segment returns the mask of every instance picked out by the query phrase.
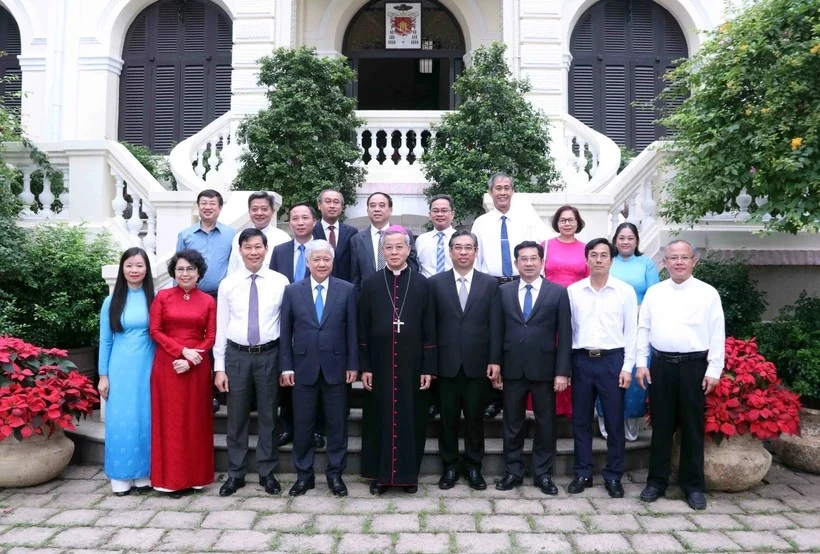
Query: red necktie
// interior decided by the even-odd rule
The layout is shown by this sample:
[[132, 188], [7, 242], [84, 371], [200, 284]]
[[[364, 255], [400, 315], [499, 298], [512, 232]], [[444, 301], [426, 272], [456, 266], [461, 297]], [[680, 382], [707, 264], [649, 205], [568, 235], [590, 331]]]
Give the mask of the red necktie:
[[334, 249], [336, 248], [337, 244], [336, 240], [335, 227], [332, 225], [328, 227], [330, 233], [329, 234], [329, 242]]

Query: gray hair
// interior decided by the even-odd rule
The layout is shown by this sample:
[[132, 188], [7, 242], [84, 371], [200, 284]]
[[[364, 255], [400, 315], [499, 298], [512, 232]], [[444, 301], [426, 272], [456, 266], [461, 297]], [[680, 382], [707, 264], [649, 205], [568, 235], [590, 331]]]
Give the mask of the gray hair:
[[345, 200], [343, 195], [340, 191], [333, 189], [325, 189], [320, 192], [320, 193], [317, 198], [317, 204], [320, 204], [324, 195], [329, 192], [334, 192], [339, 194], [341, 199], [342, 205], [346, 204], [345, 203]]
[[488, 181], [488, 190], [492, 190], [493, 186], [498, 180], [505, 179], [509, 179], [513, 190], [515, 190], [514, 180], [513, 180], [512, 176], [504, 172], [496, 172], [491, 175]]
[[388, 236], [396, 235], [400, 235], [404, 237], [404, 241], [407, 246], [410, 246], [410, 238], [408, 234], [404, 232], [396, 230], [391, 231], [387, 230], [389, 231], [385, 231], [383, 237], [385, 241]]
[[693, 257], [697, 257], [697, 253], [695, 247], [688, 241], [681, 239], [676, 239], [669, 242], [666, 246], [664, 250], [664, 257], [669, 248], [677, 244], [684, 244], [688, 246], [693, 256]]
[[325, 251], [329, 252], [332, 260], [334, 260], [335, 256], [335, 251], [331, 244], [327, 241], [322, 239], [316, 239], [309, 242], [306, 247], [306, 257], [309, 261], [312, 257], [312, 254]]

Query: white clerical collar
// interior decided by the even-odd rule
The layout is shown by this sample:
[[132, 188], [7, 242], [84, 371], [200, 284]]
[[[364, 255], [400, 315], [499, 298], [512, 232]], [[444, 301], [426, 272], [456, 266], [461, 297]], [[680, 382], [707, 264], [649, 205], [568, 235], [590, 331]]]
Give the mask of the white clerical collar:
[[670, 281], [674, 290], [684, 290], [688, 289], [695, 280], [694, 276], [691, 276], [681, 283], [675, 283], [670, 277]]
[[394, 270], [386, 266], [387, 269], [392, 272], [395, 276], [399, 276], [404, 270], [408, 268], [408, 266], [406, 262], [401, 269], [397, 270]]

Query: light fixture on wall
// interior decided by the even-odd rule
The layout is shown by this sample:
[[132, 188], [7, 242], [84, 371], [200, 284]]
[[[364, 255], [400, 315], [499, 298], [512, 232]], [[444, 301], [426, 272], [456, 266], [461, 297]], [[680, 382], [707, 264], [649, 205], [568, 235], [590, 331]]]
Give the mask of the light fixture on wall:
[[[428, 74], [432, 73], [433, 60], [428, 58], [424, 58], [419, 60], [419, 72], [424, 74]], [[421, 44], [421, 50], [432, 50], [434, 47], [434, 41], [427, 39], [422, 39]]]

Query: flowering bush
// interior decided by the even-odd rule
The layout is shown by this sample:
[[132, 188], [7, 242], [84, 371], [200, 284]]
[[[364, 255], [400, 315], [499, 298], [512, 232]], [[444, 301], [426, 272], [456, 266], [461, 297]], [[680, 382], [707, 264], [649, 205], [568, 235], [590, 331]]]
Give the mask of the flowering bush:
[[43, 435], [46, 428], [50, 437], [57, 429], [74, 430], [74, 419], [92, 414], [94, 404], [98, 401], [98, 395], [91, 380], [73, 370], [75, 365], [66, 359], [67, 351], [58, 349], [44, 349], [28, 343], [20, 339], [7, 336], [0, 336], [0, 433], [0, 441], [13, 434], [19, 440], [35, 434]]
[[798, 395], [788, 390], [777, 376], [775, 365], [766, 360], [759, 352], [754, 338], [747, 341], [729, 337], [725, 344], [725, 370], [715, 390], [706, 398], [705, 415], [705, 431], [718, 444], [726, 437], [748, 434], [761, 440], [776, 437], [783, 433], [796, 435], [799, 431], [799, 416], [800, 404]]

